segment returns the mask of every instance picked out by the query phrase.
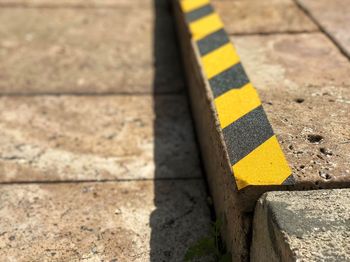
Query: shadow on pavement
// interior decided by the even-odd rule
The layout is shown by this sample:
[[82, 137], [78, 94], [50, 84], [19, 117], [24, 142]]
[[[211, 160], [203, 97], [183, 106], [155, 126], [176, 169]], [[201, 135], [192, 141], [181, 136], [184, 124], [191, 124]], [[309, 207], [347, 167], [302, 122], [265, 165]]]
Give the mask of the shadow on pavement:
[[184, 82], [179, 49], [177, 43], [174, 20], [172, 16], [171, 1], [165, 0], [154, 0], [154, 26], [153, 49], [155, 71], [153, 87], [154, 93], [154, 110], [155, 114], [154, 125], [154, 152], [155, 170], [154, 193], [154, 203], [156, 208], [152, 213], [150, 219], [151, 232], [150, 249], [151, 262], [168, 261], [183, 261], [187, 248], [201, 237], [207, 233], [210, 219], [210, 212], [206, 202], [206, 189], [201, 176], [201, 169], [194, 136], [187, 132], [194, 132], [192, 127], [189, 106], [185, 96], [186, 92], [183, 90], [179, 92], [178, 86], [174, 86], [172, 94], [162, 94], [162, 87], [169, 91], [166, 85], [176, 85], [181, 81], [183, 89]]

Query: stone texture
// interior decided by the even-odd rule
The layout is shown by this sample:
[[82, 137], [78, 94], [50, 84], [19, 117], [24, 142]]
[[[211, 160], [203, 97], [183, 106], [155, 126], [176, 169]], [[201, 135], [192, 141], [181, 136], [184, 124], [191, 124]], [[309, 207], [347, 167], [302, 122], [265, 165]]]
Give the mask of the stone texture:
[[9, 185], [0, 187], [0, 261], [7, 261], [167, 261], [182, 261], [187, 248], [200, 238], [207, 235], [210, 228], [210, 214], [206, 201], [205, 188], [201, 180], [171, 181], [143, 181], [108, 183], [51, 184]]
[[347, 0], [335, 0], [331, 1], [323, 0], [298, 0], [302, 7], [306, 9], [316, 20], [321, 26], [344, 51], [350, 58], [350, 25], [349, 20], [350, 6], [350, 2]]
[[199, 160], [187, 102], [184, 96], [177, 96], [117, 96], [103, 96], [95, 97], [73, 96], [0, 97], [0, 182], [8, 181], [97, 180], [169, 178], [186, 178], [201, 177]]
[[313, 188], [339, 187], [349, 185], [350, 179], [349, 165], [350, 161], [350, 126], [349, 122], [350, 112], [350, 65], [345, 57], [340, 54], [335, 46], [323, 34], [314, 34], [236, 37], [233, 39], [249, 76], [258, 90], [271, 123], [280, 140], [282, 147], [293, 170], [294, 176], [300, 189]]
[[261, 262], [268, 261], [343, 261], [350, 261], [350, 190], [344, 189], [342, 190], [327, 190], [296, 192], [270, 192], [261, 197], [257, 204], [254, 220], [254, 224], [253, 239], [251, 253], [251, 261], [257, 261]]
[[[0, 5], [7, 6], [26, 6], [41, 7], [45, 6], [56, 7], [99, 7], [125, 7], [136, 6], [141, 7], [150, 6], [153, 2], [153, 0], [95, 0], [59, 0], [61, 1], [53, 0], [0, 0]], [[163, 1], [164, 2], [167, 0]]]
[[260, 33], [283, 32], [289, 32], [310, 31], [318, 29], [313, 23], [295, 4], [292, 0], [252, 0], [248, 1], [242, 0], [235, 1], [223, 0], [215, 0], [213, 3], [224, 22], [226, 31], [231, 34], [236, 33]]
[[1, 7], [0, 15], [0, 94], [13, 93], [146, 93], [157, 92], [161, 93], [178, 92], [183, 89], [183, 82], [176, 44], [173, 23], [169, 8], [79, 8], [25, 8]]

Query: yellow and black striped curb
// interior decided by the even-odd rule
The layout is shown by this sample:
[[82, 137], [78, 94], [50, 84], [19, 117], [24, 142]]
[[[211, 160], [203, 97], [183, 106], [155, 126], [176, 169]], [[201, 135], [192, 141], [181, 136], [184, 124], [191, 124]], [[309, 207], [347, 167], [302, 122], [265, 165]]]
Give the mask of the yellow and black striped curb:
[[229, 159], [238, 190], [251, 186], [290, 185], [294, 183], [290, 168], [282, 150], [269, 122], [256, 90], [250, 82], [246, 74], [235, 49], [224, 29], [224, 26], [219, 16], [214, 10], [209, 0], [180, 0], [180, 5], [185, 19], [185, 23], [200, 56], [198, 63], [202, 66], [203, 77], [208, 83], [212, 92], [216, 112], [222, 131]]

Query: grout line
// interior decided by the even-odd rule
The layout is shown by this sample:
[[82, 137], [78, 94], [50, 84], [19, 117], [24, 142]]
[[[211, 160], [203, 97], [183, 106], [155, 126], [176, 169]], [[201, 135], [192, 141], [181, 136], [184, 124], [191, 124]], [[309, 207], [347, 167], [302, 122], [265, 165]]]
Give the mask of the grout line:
[[307, 8], [306, 8], [297, 0], [293, 0], [294, 2], [303, 13], [310, 18], [311, 21], [314, 22], [314, 23], [324, 35], [326, 35], [329, 40], [334, 44], [342, 55], [344, 55], [350, 62], [350, 55], [345, 48], [344, 48], [339, 44], [338, 40], [333, 37], [318, 21]]
[[160, 181], [178, 181], [199, 180], [203, 180], [203, 177], [174, 177], [172, 178], [151, 178], [129, 179], [110, 179], [98, 180], [90, 179], [92, 180], [87, 179], [83, 180], [63, 180], [41, 181], [12, 181], [0, 182], [0, 186], [3, 185], [23, 185], [42, 184], [72, 184], [93, 183], [97, 183], [101, 184], [106, 183], [132, 182], [136, 182], [153, 181], [155, 182]]

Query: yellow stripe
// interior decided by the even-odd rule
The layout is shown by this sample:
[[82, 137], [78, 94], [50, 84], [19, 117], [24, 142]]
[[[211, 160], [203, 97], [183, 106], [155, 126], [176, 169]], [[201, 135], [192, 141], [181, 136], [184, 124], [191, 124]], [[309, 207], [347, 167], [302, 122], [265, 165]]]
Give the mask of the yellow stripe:
[[281, 185], [288, 177], [291, 173], [291, 170], [286, 160], [275, 135], [270, 138], [237, 163], [232, 166], [238, 189], [239, 190], [250, 185]]
[[241, 88], [237, 89], [233, 89], [221, 95], [214, 100], [218, 115], [220, 123], [222, 129], [229, 125], [247, 113], [259, 106], [261, 102], [257, 93], [257, 92], [250, 82]]
[[209, 4], [211, 2], [208, 0], [182, 0], [181, 2], [181, 6], [184, 13], [186, 13], [194, 10], [202, 6]]
[[213, 14], [208, 15], [189, 24], [190, 31], [194, 40], [198, 40], [222, 28], [223, 28], [223, 24], [220, 18], [216, 13], [211, 13]]
[[208, 79], [209, 79], [225, 70], [239, 62], [239, 58], [235, 50], [235, 49], [231, 43], [227, 43], [221, 47], [211, 52], [203, 57], [202, 58], [202, 62], [204, 70]]

